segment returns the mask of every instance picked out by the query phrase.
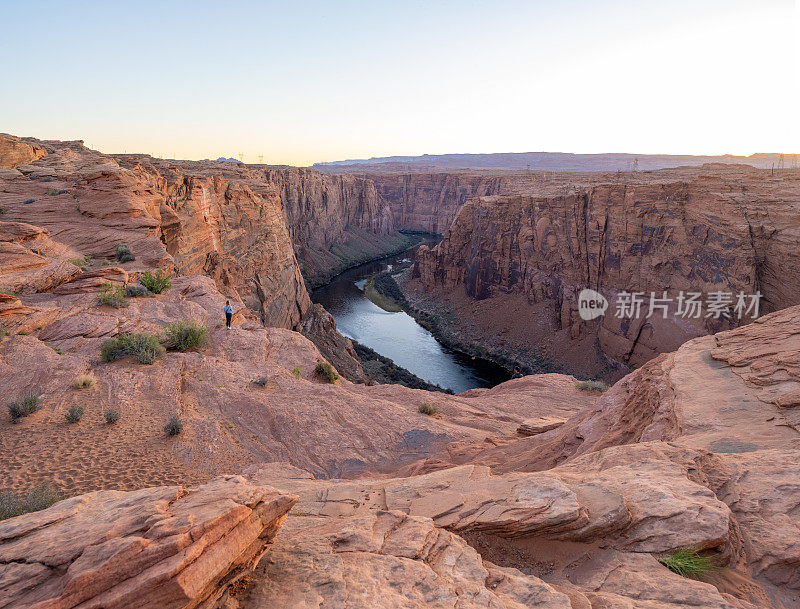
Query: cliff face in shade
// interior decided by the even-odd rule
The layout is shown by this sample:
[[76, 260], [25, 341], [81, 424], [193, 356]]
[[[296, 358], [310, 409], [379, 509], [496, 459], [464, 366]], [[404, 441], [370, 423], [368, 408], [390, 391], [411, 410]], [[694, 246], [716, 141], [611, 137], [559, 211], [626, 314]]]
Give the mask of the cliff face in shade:
[[[763, 293], [762, 312], [772, 311], [800, 302], [800, 255], [795, 245], [800, 237], [800, 172], [786, 172], [777, 177], [757, 169], [708, 167], [643, 174], [626, 183], [603, 183], [603, 177], [560, 191], [532, 189], [531, 194], [473, 198], [463, 206], [439, 246], [419, 251], [415, 273], [424, 290], [461, 288], [466, 296], [477, 300], [509, 294], [523, 294], [533, 306], [544, 302], [559, 326], [572, 339], [597, 335], [602, 352], [618, 361], [637, 366], [661, 352], [672, 350], [688, 338], [733, 327], [736, 320], [684, 319], [671, 314], [664, 320], [660, 312], [647, 320], [647, 298], [640, 315], [631, 320], [615, 318], [615, 303], [619, 291], [664, 292], [674, 297], [682, 290], [708, 294], [715, 291]], [[609, 299], [610, 309], [599, 321], [583, 322], [577, 313], [577, 294], [586, 286], [601, 291]]]
[[441, 234], [450, 226], [459, 208], [471, 197], [500, 194], [511, 188], [514, 183], [521, 179], [513, 175], [501, 175], [458, 173], [368, 173], [369, 178], [373, 181], [380, 196], [389, 203], [398, 229]]
[[339, 175], [325, 175], [311, 168], [264, 168], [262, 174], [267, 183], [275, 187], [280, 196], [286, 221], [297, 257], [301, 262], [305, 276], [313, 283], [323, 283], [345, 269], [403, 249], [408, 245], [407, 240], [399, 234], [389, 204], [380, 197], [372, 180], [347, 174]]

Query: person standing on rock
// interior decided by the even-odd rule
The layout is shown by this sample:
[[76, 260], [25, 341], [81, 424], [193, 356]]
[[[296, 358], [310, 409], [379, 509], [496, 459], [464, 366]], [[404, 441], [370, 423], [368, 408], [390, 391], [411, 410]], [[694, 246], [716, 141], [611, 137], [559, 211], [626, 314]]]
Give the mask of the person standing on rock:
[[514, 379], [522, 378], [524, 376], [520, 371], [519, 367], [514, 367], [514, 372], [511, 378]]
[[229, 300], [226, 300], [226, 303], [224, 309], [225, 314], [226, 318], [226, 326], [229, 330], [231, 327], [231, 323], [233, 310]]

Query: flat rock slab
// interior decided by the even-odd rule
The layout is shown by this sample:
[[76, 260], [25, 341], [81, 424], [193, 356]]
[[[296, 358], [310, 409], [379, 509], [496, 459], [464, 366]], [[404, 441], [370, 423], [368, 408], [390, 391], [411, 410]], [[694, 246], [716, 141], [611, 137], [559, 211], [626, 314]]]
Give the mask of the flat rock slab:
[[4, 609], [131, 609], [173, 609], [194, 607], [219, 595], [225, 587], [251, 571], [268, 547], [297, 498], [267, 486], [255, 485], [240, 476], [224, 476], [191, 490], [178, 486], [153, 487], [131, 492], [99, 491], [66, 499], [45, 510], [0, 521], [0, 606]]
[[537, 435], [557, 428], [563, 425], [567, 419], [559, 417], [544, 416], [524, 420], [519, 426], [516, 431], [519, 435], [528, 436]]

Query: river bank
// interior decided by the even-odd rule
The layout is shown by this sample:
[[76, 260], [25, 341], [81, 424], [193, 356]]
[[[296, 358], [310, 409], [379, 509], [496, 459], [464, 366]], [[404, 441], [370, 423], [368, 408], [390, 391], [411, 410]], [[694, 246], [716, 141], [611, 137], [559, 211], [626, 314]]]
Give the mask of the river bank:
[[376, 356], [361, 351], [358, 358], [366, 376], [377, 382], [401, 383], [407, 386], [420, 388], [420, 381], [459, 393], [473, 388], [491, 387], [510, 378], [508, 372], [492, 362], [453, 350], [438, 342], [435, 336], [398, 307], [394, 307], [374, 290], [374, 277], [384, 271], [410, 266], [413, 258], [413, 250], [406, 250], [400, 254], [351, 269], [332, 282], [312, 292], [312, 300], [325, 308], [332, 316], [340, 333], [348, 339], [370, 349]]
[[555, 321], [543, 308], [530, 304], [523, 295], [506, 294], [478, 301], [450, 291], [433, 294], [423, 291], [411, 277], [411, 268], [399, 272], [382, 273], [374, 279], [373, 286], [383, 297], [398, 305], [431, 333], [444, 346], [472, 357], [490, 361], [510, 372], [517, 368], [524, 374], [560, 373], [571, 374], [579, 378], [594, 379], [613, 382], [625, 372], [605, 358], [594, 340], [565, 340]]

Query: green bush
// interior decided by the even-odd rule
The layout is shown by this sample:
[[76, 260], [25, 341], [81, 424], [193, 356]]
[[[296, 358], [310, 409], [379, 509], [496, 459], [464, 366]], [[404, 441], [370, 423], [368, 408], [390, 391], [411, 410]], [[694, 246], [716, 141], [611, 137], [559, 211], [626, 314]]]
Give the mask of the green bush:
[[41, 408], [41, 402], [39, 396], [34, 394], [30, 394], [19, 398], [15, 401], [8, 404], [7, 406], [12, 419], [14, 422], [18, 422], [21, 418], [29, 416]]
[[209, 334], [206, 328], [194, 320], [179, 320], [171, 323], [165, 330], [165, 342], [172, 348], [184, 352], [191, 348], [202, 348], [207, 344]]
[[697, 579], [710, 572], [717, 569], [710, 557], [700, 555], [696, 550], [688, 549], [680, 549], [665, 557], [660, 558], [659, 562], [674, 572], [684, 577], [692, 579]]
[[125, 289], [121, 286], [114, 287], [108, 280], [101, 285], [101, 290], [98, 299], [101, 304], [111, 306], [115, 308], [126, 308], [129, 304], [126, 298], [126, 294]]
[[125, 289], [125, 295], [129, 297], [147, 297], [151, 295], [147, 288], [140, 284], [128, 284]]
[[601, 381], [582, 381], [575, 384], [576, 388], [582, 391], [593, 391], [604, 392], [608, 390], [609, 386], [605, 383]]
[[108, 339], [103, 343], [101, 350], [101, 355], [104, 362], [111, 362], [129, 355], [133, 355], [140, 363], [147, 364], [152, 364], [163, 354], [164, 350], [159, 341], [157, 336], [145, 333], [139, 334], [122, 334], [116, 337]]
[[166, 290], [170, 289], [172, 286], [170, 279], [170, 275], [159, 268], [154, 275], [149, 271], [145, 271], [139, 278], [140, 283], [148, 290], [154, 294], [160, 294]]
[[86, 270], [87, 267], [91, 265], [92, 260], [91, 256], [81, 256], [83, 257], [74, 258], [70, 260], [71, 263], [81, 268], [81, 270]]
[[174, 436], [180, 434], [183, 430], [183, 424], [180, 418], [176, 415], [172, 415], [172, 416], [164, 428], [164, 432], [169, 436]]
[[424, 402], [419, 406], [418, 411], [421, 413], [430, 416], [434, 415], [437, 411], [435, 406], [427, 402]]
[[259, 386], [263, 387], [267, 385], [269, 381], [269, 379], [267, 376], [263, 376], [253, 381], [253, 383]]
[[301, 379], [302, 374], [300, 369], [299, 366], [294, 368], [291, 372], [293, 376], [297, 379]]
[[333, 383], [340, 377], [329, 363], [325, 362], [318, 362], [315, 367], [314, 371], [317, 376], [323, 380], [328, 383]]
[[59, 494], [50, 482], [44, 482], [31, 489], [24, 500], [12, 492], [6, 492], [0, 493], [0, 520], [3, 520], [26, 513], [35, 512], [49, 507], [60, 500]]
[[68, 411], [65, 416], [67, 422], [72, 424], [80, 421], [84, 413], [84, 407], [80, 406], [73, 405]]
[[135, 260], [135, 258], [130, 251], [127, 244], [123, 243], [118, 245], [116, 249], [115, 256], [118, 261], [122, 263], [133, 261]]
[[118, 422], [121, 417], [121, 413], [115, 409], [109, 409], [104, 412], [104, 417], [107, 424], [112, 425]]

